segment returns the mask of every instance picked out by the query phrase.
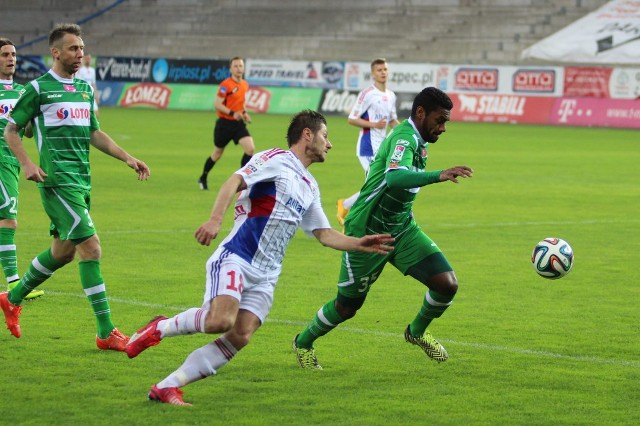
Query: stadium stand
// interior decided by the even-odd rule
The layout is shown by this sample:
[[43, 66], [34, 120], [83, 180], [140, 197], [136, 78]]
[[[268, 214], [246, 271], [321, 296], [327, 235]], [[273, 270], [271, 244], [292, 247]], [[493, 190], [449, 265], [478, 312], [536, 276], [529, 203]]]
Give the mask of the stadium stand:
[[108, 0], [78, 1], [58, 0], [3, 0], [3, 35], [20, 45], [20, 54], [49, 54], [45, 36], [55, 22], [80, 22], [85, 30], [85, 42], [94, 55], [200, 58], [226, 58], [237, 55], [248, 57], [317, 60], [369, 60], [380, 55], [391, 61], [480, 64], [519, 64], [522, 50], [606, 3], [606, 0], [373, 0], [363, 1], [325, 0], [316, 2], [293, 0]]

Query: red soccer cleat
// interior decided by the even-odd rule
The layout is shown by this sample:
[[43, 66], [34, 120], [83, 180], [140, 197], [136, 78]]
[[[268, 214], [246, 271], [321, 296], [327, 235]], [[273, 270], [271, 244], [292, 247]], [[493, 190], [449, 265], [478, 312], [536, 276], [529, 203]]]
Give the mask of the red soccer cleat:
[[148, 397], [150, 400], [173, 405], [186, 406], [192, 406], [192, 404], [188, 403], [183, 400], [183, 391], [176, 387], [162, 388], [158, 388], [154, 384], [148, 394]]
[[126, 347], [126, 351], [129, 358], [133, 358], [139, 355], [143, 351], [152, 346], [158, 345], [161, 341], [160, 332], [157, 327], [159, 321], [167, 319], [167, 317], [161, 316], [155, 316], [149, 323], [132, 335]]
[[8, 299], [8, 292], [0, 292], [0, 307], [4, 314], [7, 327], [13, 336], [20, 339], [21, 333], [19, 322], [19, 317], [22, 310], [22, 306], [17, 306], [12, 304]]
[[126, 351], [126, 347], [129, 340], [129, 337], [123, 334], [118, 330], [114, 328], [107, 339], [101, 339], [98, 337], [96, 337], [96, 344], [99, 349], [103, 350]]

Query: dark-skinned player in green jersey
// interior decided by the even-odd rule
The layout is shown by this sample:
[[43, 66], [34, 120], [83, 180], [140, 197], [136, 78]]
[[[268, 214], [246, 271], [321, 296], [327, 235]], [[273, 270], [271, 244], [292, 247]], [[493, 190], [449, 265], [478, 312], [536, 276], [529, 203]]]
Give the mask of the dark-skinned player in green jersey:
[[420, 187], [446, 181], [458, 183], [458, 178], [472, 177], [473, 170], [467, 166], [457, 166], [444, 170], [426, 171], [428, 144], [436, 142], [445, 130], [453, 104], [449, 96], [437, 88], [428, 87], [415, 96], [412, 107], [411, 118], [396, 126], [383, 142], [370, 168], [360, 194], [345, 220], [345, 235], [357, 237], [378, 233], [387, 233], [395, 237], [394, 251], [386, 255], [350, 252], [343, 253], [339, 276], [337, 297], [321, 307], [307, 327], [294, 337], [293, 346], [299, 365], [304, 368], [321, 369], [313, 346], [315, 341], [355, 315], [364, 303], [367, 295], [388, 262], [405, 275], [411, 276], [428, 288], [418, 313], [403, 333], [406, 341], [421, 348], [429, 358], [442, 362], [448, 358], [447, 350], [426, 330], [432, 320], [441, 316], [450, 305], [458, 289], [458, 282], [452, 267], [436, 244], [426, 235], [413, 218], [412, 207]]

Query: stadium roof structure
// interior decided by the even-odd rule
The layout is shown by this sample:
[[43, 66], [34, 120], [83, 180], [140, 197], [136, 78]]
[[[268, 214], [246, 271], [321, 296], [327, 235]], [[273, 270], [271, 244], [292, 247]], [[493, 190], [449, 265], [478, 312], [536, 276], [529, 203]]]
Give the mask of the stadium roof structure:
[[613, 0], [600, 8], [578, 20], [568, 26], [536, 43], [524, 50], [521, 55], [521, 59], [539, 59], [548, 61], [559, 62], [617, 65], [640, 65], [640, 2], [631, 0]]

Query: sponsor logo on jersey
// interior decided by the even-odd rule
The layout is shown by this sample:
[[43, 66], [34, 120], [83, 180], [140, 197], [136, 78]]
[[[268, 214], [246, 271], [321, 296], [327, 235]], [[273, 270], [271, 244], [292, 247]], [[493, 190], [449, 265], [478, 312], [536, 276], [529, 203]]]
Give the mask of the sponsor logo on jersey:
[[46, 98], [49, 99], [59, 98], [62, 97], [62, 94], [58, 93], [56, 94], [48, 94]]
[[400, 145], [396, 145], [396, 146], [393, 153], [391, 157], [391, 162], [399, 162], [402, 158], [405, 151], [405, 147]]
[[62, 126], [89, 126], [91, 114], [90, 111], [90, 106], [88, 102], [58, 102], [60, 103], [46, 104], [42, 105], [42, 110], [44, 118], [45, 126], [49, 127]]
[[13, 88], [13, 86], [12, 85], [4, 84], [4, 90], [12, 90]]
[[9, 113], [12, 111], [14, 104], [15, 106], [15, 100], [13, 103], [9, 102], [4, 103], [0, 104], [0, 117], [4, 118], [8, 117]]
[[299, 201], [292, 197], [290, 197], [286, 202], [286, 207], [288, 207], [302, 215], [307, 211]]
[[244, 174], [248, 176], [257, 171], [257, 168], [252, 165], [248, 164], [242, 171]]
[[242, 205], [238, 204], [236, 204], [234, 210], [234, 220], [235, 220], [239, 217], [247, 214], [246, 211]]
[[400, 139], [396, 141], [396, 145], [399, 146], [397, 145], [405, 146], [409, 146], [410, 142], [408, 140]]
[[66, 92], [76, 92], [76, 89], [74, 85], [70, 85], [64, 84], [63, 87]]

